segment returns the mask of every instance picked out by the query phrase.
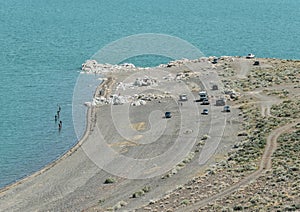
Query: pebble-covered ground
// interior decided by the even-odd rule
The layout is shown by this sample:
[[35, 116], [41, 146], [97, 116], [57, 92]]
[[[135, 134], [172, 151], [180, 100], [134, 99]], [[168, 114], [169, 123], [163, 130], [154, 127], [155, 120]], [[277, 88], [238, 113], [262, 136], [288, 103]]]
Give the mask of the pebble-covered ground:
[[[260, 66], [251, 66], [244, 77], [238, 77], [237, 66], [227, 60], [220, 60], [217, 69], [225, 88], [240, 93], [238, 97], [231, 98], [232, 103], [242, 111], [240, 115], [243, 117], [243, 128], [236, 136], [240, 136], [239, 142], [234, 145], [227, 158], [210, 167], [204, 175], [195, 178], [166, 195], [162, 199], [151, 202], [140, 210], [147, 211], [176, 211], [180, 210], [211, 211], [300, 211], [300, 125], [299, 121], [300, 115], [300, 100], [299, 96], [300, 78], [300, 61], [269, 59], [260, 59]], [[245, 184], [232, 193], [228, 192], [228, 195], [205, 202], [205, 200], [234, 185], [259, 169], [259, 165], [266, 145], [267, 136], [276, 128], [291, 123], [296, 120], [299, 122], [286, 133], [282, 133], [277, 140], [277, 147], [272, 156], [272, 167], [253, 180]], [[271, 96], [279, 100], [269, 105], [269, 113], [264, 114], [259, 103], [264, 101], [264, 96]], [[258, 92], [261, 96], [249, 95], [245, 92]], [[198, 205], [202, 200], [203, 204]]]

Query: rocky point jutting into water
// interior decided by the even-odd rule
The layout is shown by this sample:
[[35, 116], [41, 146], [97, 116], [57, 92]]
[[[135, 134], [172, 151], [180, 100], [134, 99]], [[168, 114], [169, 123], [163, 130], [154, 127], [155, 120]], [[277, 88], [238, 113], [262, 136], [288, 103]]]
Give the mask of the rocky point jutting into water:
[[99, 64], [95, 61], [88, 61], [82, 65], [82, 74], [99, 74], [104, 82], [96, 89], [93, 101], [82, 103], [88, 106], [87, 130], [81, 141], [62, 158], [39, 172], [1, 191], [0, 196], [0, 211], [34, 211], [38, 210], [49, 211], [79, 210], [88, 211], [231, 211], [296, 211], [300, 209], [300, 162], [299, 158], [300, 112], [300, 61], [261, 58], [227, 57], [218, 58], [212, 57], [189, 60], [183, 59], [153, 68], [142, 68], [129, 64], [117, 65]]

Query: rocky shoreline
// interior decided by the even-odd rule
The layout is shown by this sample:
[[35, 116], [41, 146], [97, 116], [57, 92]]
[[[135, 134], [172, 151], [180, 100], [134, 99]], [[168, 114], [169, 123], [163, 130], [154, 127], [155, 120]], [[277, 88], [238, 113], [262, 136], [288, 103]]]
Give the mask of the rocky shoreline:
[[[166, 195], [160, 200], [151, 200], [148, 206], [142, 208], [146, 211], [175, 211], [188, 206], [189, 209], [200, 207], [197, 203], [217, 194], [222, 190], [225, 190], [243, 181], [242, 179], [259, 169], [259, 163], [265, 143], [266, 132], [270, 132], [274, 127], [283, 125], [292, 122], [291, 116], [294, 115], [285, 113], [285, 107], [279, 107], [276, 105], [282, 101], [278, 100], [268, 100], [268, 96], [277, 94], [280, 99], [288, 99], [289, 92], [286, 88], [282, 88], [282, 92], [271, 88], [277, 85], [284, 85], [278, 87], [283, 87], [287, 84], [294, 89], [299, 88], [300, 81], [299, 74], [299, 70], [300, 66], [299, 61], [271, 59], [259, 59], [261, 65], [250, 68], [254, 60], [247, 61], [243, 61], [242, 64], [235, 63], [241, 57], [221, 57], [213, 69], [223, 68], [222, 72], [218, 72], [224, 84], [224, 97], [234, 102], [242, 110], [241, 115], [244, 117], [242, 131], [238, 135], [245, 138], [235, 144], [227, 157], [208, 169], [205, 175], [199, 178], [195, 178], [186, 184]], [[246, 192], [248, 183], [245, 183], [244, 188], [236, 189], [237, 193], [244, 191], [239, 197], [229, 196], [228, 200], [221, 198], [222, 202], [219, 200], [204, 207], [200, 210], [220, 210], [224, 211], [233, 210], [263, 210], [270, 207], [274, 209], [292, 210], [296, 210], [300, 208], [300, 203], [296, 195], [299, 190], [299, 186], [293, 186], [296, 190], [291, 193], [287, 199], [279, 199], [271, 201], [265, 196], [271, 196], [266, 192], [262, 198], [262, 193], [255, 195], [256, 191], [263, 189], [264, 192], [268, 191], [263, 188], [255, 187], [257, 182], [261, 185], [260, 179], [266, 177], [270, 179], [270, 170], [258, 178], [256, 182], [250, 183], [249, 186], [254, 186], [256, 190]], [[268, 111], [261, 111], [256, 102], [253, 98], [257, 99], [257, 95], [249, 98], [245, 96], [245, 92], [249, 92], [261, 88], [265, 88], [262, 92], [267, 93], [259, 96], [259, 102], [265, 99], [272, 103], [266, 108], [261, 108]], [[160, 67], [168, 68], [173, 67], [179, 67], [186, 63], [209, 62], [215, 61], [213, 57], [190, 61], [186, 60], [174, 61], [166, 65]], [[270, 126], [264, 121], [265, 129], [257, 129], [261, 116], [270, 119], [270, 123], [277, 123]], [[300, 113], [297, 108], [298, 103], [295, 102], [293, 110], [296, 115]], [[288, 117], [287, 120], [278, 120], [271, 114], [278, 114], [277, 117]], [[293, 168], [295, 177], [300, 172], [297, 165]], [[282, 188], [279, 187], [274, 190], [270, 188], [270, 192], [279, 192]], [[239, 200], [240, 196], [249, 198], [249, 200]], [[260, 146], [258, 149], [253, 148], [252, 144]], [[236, 68], [245, 73], [237, 73]], [[247, 65], [249, 70], [244, 70], [248, 68], [242, 67]], [[264, 181], [265, 186], [270, 185]], [[101, 68], [95, 70], [101, 72]], [[258, 143], [252, 142], [256, 139]], [[300, 131], [293, 131], [297, 134]], [[273, 176], [272, 180], [276, 182]], [[290, 206], [287, 202], [291, 202]], [[295, 116], [294, 119], [299, 117]]]
[[[299, 61], [262, 58], [248, 59], [241, 57], [224, 57], [219, 58], [211, 57], [194, 60], [185, 60], [173, 61], [168, 64], [153, 68], [138, 68], [131, 64], [115, 65], [99, 64], [95, 61], [88, 61], [82, 65], [82, 72], [88, 74], [102, 74], [104, 81], [96, 90], [93, 101], [84, 103], [89, 107], [87, 128], [84, 138], [70, 152], [40, 172], [0, 192], [0, 210], [18, 210], [22, 211], [43, 210], [59, 210], [112, 211], [116, 210], [143, 211], [178, 211], [187, 210], [222, 211], [285, 210], [294, 211], [299, 210], [299, 167], [299, 121], [300, 65]], [[190, 126], [180, 122], [182, 116], [196, 124], [201, 124], [195, 136], [196, 141], [189, 154], [163, 174], [147, 179], [134, 180], [114, 175], [100, 168], [94, 163], [86, 150], [94, 142], [99, 142], [99, 129], [103, 133], [104, 141], [100, 140], [121, 155], [134, 158], [156, 157], [174, 145], [179, 129], [183, 128], [187, 134], [196, 132]], [[129, 107], [130, 121], [128, 128], [135, 130], [134, 134], [122, 135], [113, 121], [114, 113], [119, 116]], [[203, 166], [199, 162], [201, 154], [214, 143], [218, 146]], [[210, 106], [203, 105], [198, 102], [199, 92], [205, 89], [208, 93]], [[229, 114], [222, 112], [222, 107], [215, 105], [221, 98], [232, 108]], [[152, 132], [153, 123], [165, 123], [165, 135], [158, 129]], [[165, 111], [172, 111], [173, 117], [167, 122], [162, 117]], [[179, 94], [187, 94], [188, 102], [180, 101]], [[200, 114], [204, 108], [209, 108], [209, 115], [205, 116]], [[199, 117], [189, 114], [196, 106]], [[151, 131], [152, 135], [147, 138], [147, 131]], [[122, 169], [116, 165], [110, 164], [116, 169]], [[255, 61], [259, 61], [259, 65], [254, 65]], [[157, 140], [151, 141], [157, 134]]]

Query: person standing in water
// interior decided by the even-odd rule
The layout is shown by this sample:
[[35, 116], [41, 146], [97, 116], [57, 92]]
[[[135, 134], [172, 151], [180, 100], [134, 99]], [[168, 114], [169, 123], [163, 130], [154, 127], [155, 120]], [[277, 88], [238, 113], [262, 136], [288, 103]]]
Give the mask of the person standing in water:
[[59, 104], [56, 106], [58, 106], [57, 115], [57, 119], [61, 118], [60, 117], [61, 108]]
[[56, 123], [58, 119], [57, 115], [55, 115], [55, 123]]
[[62, 129], [62, 121], [60, 121], [58, 125], [59, 131]]
[[57, 117], [59, 120], [60, 115], [59, 117], [60, 114], [60, 111], [57, 111]]

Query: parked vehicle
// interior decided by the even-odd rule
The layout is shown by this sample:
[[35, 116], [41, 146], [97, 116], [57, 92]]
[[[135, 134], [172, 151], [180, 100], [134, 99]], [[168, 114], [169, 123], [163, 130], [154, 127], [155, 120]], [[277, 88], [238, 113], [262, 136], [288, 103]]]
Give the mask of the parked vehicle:
[[182, 94], [180, 95], [179, 96], [179, 100], [182, 101], [187, 101], [188, 99], [186, 94]]
[[204, 99], [207, 99], [207, 92], [205, 91], [200, 91], [199, 94], [201, 103]]
[[224, 110], [222, 111], [226, 112], [230, 112], [231, 110], [230, 111], [230, 106], [226, 105], [225, 107], [224, 105]]
[[255, 55], [251, 53], [249, 53], [246, 57], [246, 59], [251, 59], [255, 58]]
[[203, 109], [202, 114], [204, 115], [208, 115], [209, 111], [208, 109]]
[[218, 62], [218, 58], [214, 58], [212, 62], [212, 64], [217, 64]]
[[202, 105], [209, 105], [210, 103], [208, 99], [207, 98], [202, 101]]
[[259, 61], [256, 61], [252, 64], [255, 66], [256, 66], [260, 65]]
[[224, 98], [220, 98], [222, 99], [217, 99], [216, 102], [216, 106], [225, 106], [226, 102]]
[[212, 90], [218, 90], [218, 85], [214, 84], [212, 87]]
[[171, 118], [172, 116], [171, 112], [165, 112], [165, 118]]

